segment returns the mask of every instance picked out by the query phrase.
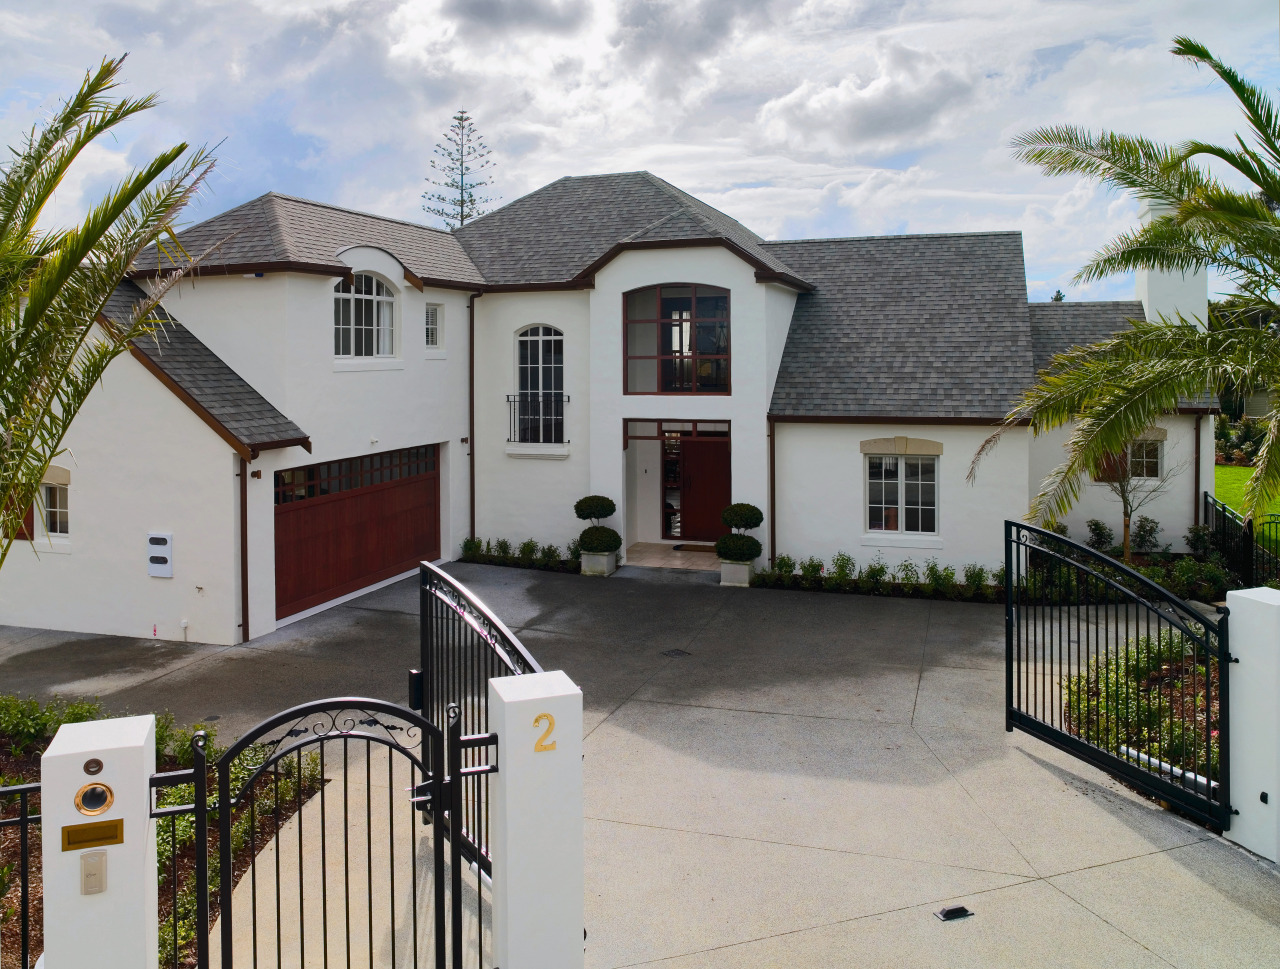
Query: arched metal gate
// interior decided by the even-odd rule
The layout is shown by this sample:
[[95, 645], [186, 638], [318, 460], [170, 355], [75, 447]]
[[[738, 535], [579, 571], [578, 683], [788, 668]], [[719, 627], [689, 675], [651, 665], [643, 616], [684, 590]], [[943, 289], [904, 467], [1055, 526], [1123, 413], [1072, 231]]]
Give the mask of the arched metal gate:
[[[461, 749], [483, 752], [497, 743], [493, 735], [462, 736], [456, 707], [447, 733], [412, 709], [366, 698], [336, 698], [293, 707], [257, 725], [209, 765], [204, 735], [194, 737], [192, 770], [154, 776], [155, 787], [191, 783], [193, 804], [155, 810], [158, 818], [189, 815], [195, 828], [195, 966], [240, 969], [248, 967], [453, 967], [489, 965], [491, 912], [486, 880], [462, 880], [461, 838], [449, 838], [450, 819], [465, 813], [459, 802], [464, 785], [445, 776], [446, 746], [456, 748], [452, 763], [461, 763]], [[181, 911], [175, 886], [173, 964], [181, 964], [177, 937]], [[468, 773], [491, 773], [497, 767], [476, 763]]]

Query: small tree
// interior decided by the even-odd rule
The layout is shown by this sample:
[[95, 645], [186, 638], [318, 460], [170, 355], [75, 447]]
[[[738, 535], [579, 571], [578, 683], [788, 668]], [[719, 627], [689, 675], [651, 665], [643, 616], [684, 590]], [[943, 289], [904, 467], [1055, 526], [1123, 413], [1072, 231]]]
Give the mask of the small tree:
[[1138, 510], [1166, 491], [1171, 480], [1185, 470], [1185, 462], [1173, 467], [1164, 466], [1157, 477], [1135, 475], [1131, 444], [1122, 454], [1108, 456], [1093, 471], [1094, 479], [1106, 485], [1115, 500], [1121, 504], [1123, 529], [1122, 538], [1123, 560], [1126, 564], [1132, 563], [1131, 536], [1131, 523]]
[[574, 507], [576, 518], [593, 523], [583, 530], [579, 537], [581, 551], [591, 553], [606, 553], [618, 551], [622, 543], [621, 537], [616, 530], [600, 524], [600, 520], [613, 516], [616, 512], [616, 503], [606, 496], [592, 495], [578, 500]]
[[1066, 298], [1064, 293], [1059, 289], [1057, 289], [1054, 294], [1052, 298], [1052, 302], [1064, 302]]
[[760, 541], [744, 532], [760, 526], [763, 521], [763, 512], [755, 506], [747, 503], [733, 503], [722, 511], [722, 523], [733, 530], [730, 534], [722, 536], [716, 541], [716, 552], [721, 559], [732, 562], [751, 562], [760, 556], [763, 550]]
[[433, 151], [436, 157], [429, 162], [437, 176], [425, 179], [437, 189], [423, 193], [425, 211], [440, 218], [452, 231], [487, 212], [483, 207], [497, 198], [477, 195], [477, 191], [491, 185], [491, 178], [480, 174], [492, 168], [491, 151], [476, 131], [473, 118], [461, 107], [452, 119], [453, 123], [444, 134], [444, 141], [436, 144]]

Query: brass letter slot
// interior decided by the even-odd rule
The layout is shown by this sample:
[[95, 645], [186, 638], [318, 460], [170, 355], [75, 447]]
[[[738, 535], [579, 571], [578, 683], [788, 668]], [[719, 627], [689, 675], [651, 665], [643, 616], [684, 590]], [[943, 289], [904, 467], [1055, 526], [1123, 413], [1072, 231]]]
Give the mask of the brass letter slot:
[[123, 819], [117, 819], [64, 826], [62, 830], [62, 851], [71, 851], [123, 843]]

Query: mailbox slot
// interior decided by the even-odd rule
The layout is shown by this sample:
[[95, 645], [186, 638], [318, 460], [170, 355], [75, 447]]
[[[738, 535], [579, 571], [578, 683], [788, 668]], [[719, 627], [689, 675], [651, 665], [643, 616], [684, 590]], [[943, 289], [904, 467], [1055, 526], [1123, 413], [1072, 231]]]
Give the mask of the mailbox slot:
[[64, 826], [61, 830], [63, 851], [72, 851], [123, 843], [123, 819], [116, 819]]

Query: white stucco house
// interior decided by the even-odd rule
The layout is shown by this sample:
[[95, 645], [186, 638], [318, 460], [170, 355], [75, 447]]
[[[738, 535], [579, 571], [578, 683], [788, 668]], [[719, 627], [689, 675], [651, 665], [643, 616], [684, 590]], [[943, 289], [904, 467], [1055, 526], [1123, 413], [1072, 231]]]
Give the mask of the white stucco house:
[[[1002, 560], [1002, 521], [1023, 516], [1042, 476], [1061, 459], [1061, 440], [1010, 434], [967, 483], [973, 453], [1052, 353], [1108, 335], [1146, 312], [1205, 314], [1205, 280], [1142, 275], [1137, 302], [1029, 304], [1019, 232], [769, 242], [664, 180], [641, 172], [561, 179], [451, 233], [271, 193], [184, 230], [187, 252], [213, 251], [165, 304], [166, 327], [113, 364], [81, 413], [45, 484], [46, 512], [0, 575], [0, 623], [230, 644], [268, 633], [280, 623], [411, 571], [420, 559], [454, 559], [467, 535], [566, 545], [581, 529], [571, 505], [586, 493], [613, 497], [624, 544], [710, 542], [723, 532], [718, 515], [731, 500], [755, 503], [767, 512], [759, 534], [768, 555], [832, 556], [996, 565]], [[1213, 490], [1211, 406], [1187, 407], [1163, 419], [1142, 447], [1152, 465], [1187, 469], [1147, 511], [1175, 544], [1198, 516], [1200, 490]], [[122, 283], [103, 313], [123, 317], [158, 271], [153, 252]], [[1088, 517], [1119, 518], [1104, 485], [1091, 485], [1067, 524], [1078, 538]]]

